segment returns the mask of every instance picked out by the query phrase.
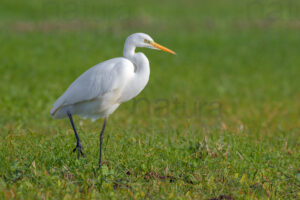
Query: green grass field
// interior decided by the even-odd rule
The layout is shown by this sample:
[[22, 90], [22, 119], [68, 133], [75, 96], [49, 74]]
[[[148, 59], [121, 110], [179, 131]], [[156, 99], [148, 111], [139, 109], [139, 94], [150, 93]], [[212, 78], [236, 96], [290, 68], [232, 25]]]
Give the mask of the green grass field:
[[[242, 1], [226, 0], [202, 1], [193, 0], [179, 1], [103, 1], [89, 0], [40, 1], [36, 0], [20, 1], [2, 0], [0, 8], [0, 180], [0, 199], [207, 199], [295, 199], [300, 198], [300, 50], [300, 2], [295, 0], [284, 1], [272, 0], [246, 0]], [[92, 122], [75, 117], [75, 121], [87, 158], [81, 159], [71, 152], [77, 143], [68, 119], [54, 120], [48, 115], [52, 105], [74, 79], [90, 67], [105, 60], [122, 55], [124, 41], [128, 35], [137, 32], [146, 32], [158, 42], [174, 50], [177, 56], [147, 49], [138, 49], [146, 54], [150, 61], [151, 69], [150, 81], [145, 89], [137, 98], [122, 105], [109, 119], [104, 140], [104, 155], [105, 165], [99, 170], [97, 166], [99, 147], [99, 136], [102, 120]]]

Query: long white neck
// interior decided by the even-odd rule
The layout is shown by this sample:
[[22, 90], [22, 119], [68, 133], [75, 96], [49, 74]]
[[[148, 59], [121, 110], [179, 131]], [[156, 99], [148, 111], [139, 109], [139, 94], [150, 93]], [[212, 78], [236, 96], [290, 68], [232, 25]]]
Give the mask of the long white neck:
[[146, 56], [142, 53], [135, 53], [135, 49], [136, 47], [129, 42], [127, 40], [124, 47], [123, 56], [129, 60], [134, 64], [135, 68], [135, 75], [127, 86], [130, 87], [130, 93], [129, 91], [131, 98], [132, 98], [139, 94], [144, 88], [147, 84], [149, 79], [150, 74], [150, 70], [149, 61]]
[[148, 82], [148, 80], [150, 73], [149, 61], [146, 56], [142, 53], [135, 53], [135, 49], [136, 47], [130, 42], [126, 41], [124, 46], [123, 55], [123, 56], [131, 61], [135, 66], [135, 71], [136, 75], [140, 78], [146, 78]]

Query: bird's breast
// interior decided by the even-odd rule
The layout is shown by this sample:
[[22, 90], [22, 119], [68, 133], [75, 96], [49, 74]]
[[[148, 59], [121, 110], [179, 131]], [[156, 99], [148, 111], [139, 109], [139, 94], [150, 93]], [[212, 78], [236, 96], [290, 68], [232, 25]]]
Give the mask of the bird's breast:
[[135, 73], [131, 80], [129, 80], [127, 84], [125, 86], [122, 92], [122, 94], [120, 98], [120, 102], [124, 102], [128, 101], [133, 98], [135, 97], [144, 89], [148, 82], [149, 78], [149, 76], [143, 77], [141, 77], [136, 74]]

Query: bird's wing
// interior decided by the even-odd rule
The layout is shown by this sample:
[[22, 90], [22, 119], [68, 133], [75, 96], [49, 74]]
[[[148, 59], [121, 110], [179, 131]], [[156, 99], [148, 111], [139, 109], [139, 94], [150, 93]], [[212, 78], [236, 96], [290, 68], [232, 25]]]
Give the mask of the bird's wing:
[[81, 102], [88, 101], [101, 96], [109, 92], [123, 87], [134, 72], [134, 65], [128, 60], [124, 58], [115, 58], [96, 65], [88, 70], [80, 76], [74, 81], [60, 98], [55, 102], [51, 111], [51, 115], [54, 115], [57, 110], [64, 106], [71, 105]]

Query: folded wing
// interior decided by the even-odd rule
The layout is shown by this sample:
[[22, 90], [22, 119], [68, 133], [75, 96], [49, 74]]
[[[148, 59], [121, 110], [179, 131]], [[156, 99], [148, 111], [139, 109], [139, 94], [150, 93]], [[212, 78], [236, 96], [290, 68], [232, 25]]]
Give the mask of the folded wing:
[[69, 87], [65, 92], [54, 104], [52, 109], [50, 113], [53, 117], [55, 115], [56, 111], [63, 107], [86, 101], [89, 101], [102, 96], [107, 93], [122, 88], [129, 81], [132, 76], [134, 72], [134, 65], [128, 60], [124, 58], [115, 58], [96, 65], [88, 70], [75, 80]]

